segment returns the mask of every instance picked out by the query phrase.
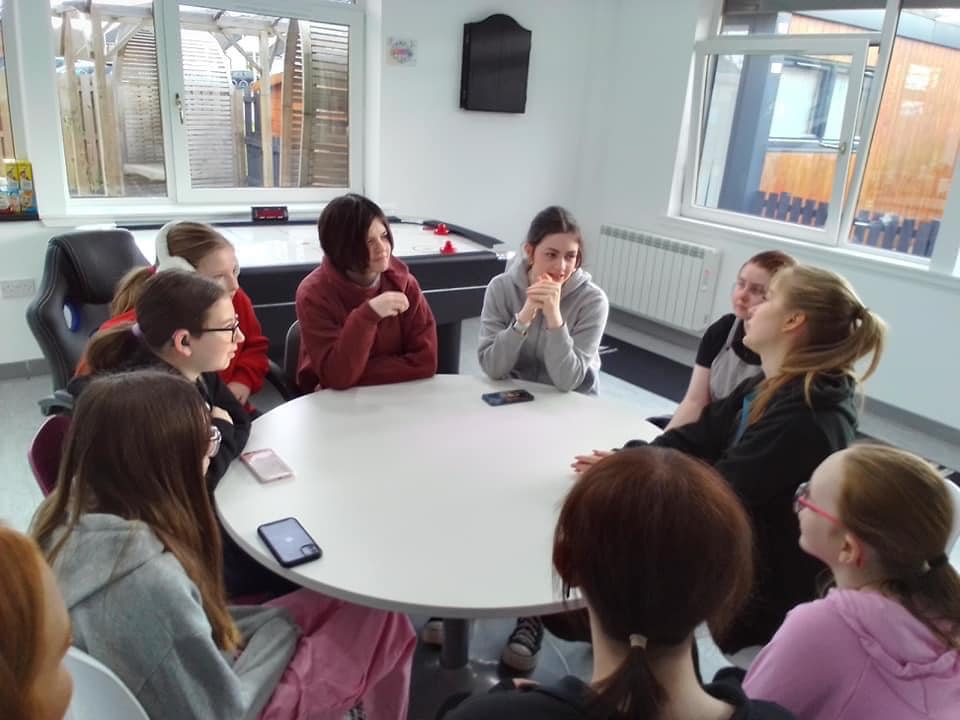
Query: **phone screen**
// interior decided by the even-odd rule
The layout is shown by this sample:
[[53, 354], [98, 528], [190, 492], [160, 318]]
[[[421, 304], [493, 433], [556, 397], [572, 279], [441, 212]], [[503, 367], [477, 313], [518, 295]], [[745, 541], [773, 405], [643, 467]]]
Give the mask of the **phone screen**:
[[484, 394], [480, 397], [488, 404], [492, 406], [498, 406], [530, 401], [534, 400], [534, 396], [526, 390], [522, 389], [511, 390]]
[[258, 526], [258, 534], [282, 567], [291, 567], [320, 558], [322, 554], [322, 550], [296, 519], [291, 517]]

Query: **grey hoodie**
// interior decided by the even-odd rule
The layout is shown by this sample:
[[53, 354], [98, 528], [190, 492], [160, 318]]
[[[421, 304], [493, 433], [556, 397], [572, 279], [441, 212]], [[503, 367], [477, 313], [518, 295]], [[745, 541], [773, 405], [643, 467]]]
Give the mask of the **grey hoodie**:
[[202, 608], [200, 593], [180, 564], [147, 525], [107, 514], [84, 514], [53, 566], [73, 624], [74, 644], [113, 670], [141, 703], [151, 720], [233, 720], [256, 717], [271, 696], [295, 650], [299, 630], [285, 610], [250, 606], [229, 608], [244, 638], [244, 649], [235, 657], [220, 651], [212, 639], [212, 629]]
[[561, 292], [560, 309], [565, 325], [555, 329], [546, 328], [541, 312], [536, 315], [525, 337], [511, 328], [515, 315], [524, 305], [529, 284], [525, 257], [519, 253], [504, 273], [493, 278], [486, 289], [482, 311], [478, 352], [479, 362], [484, 372], [493, 379], [511, 377], [553, 385], [561, 391], [575, 390], [593, 395], [597, 392], [600, 364], [599, 345], [607, 320], [609, 305], [605, 293], [592, 281], [589, 273], [579, 268], [564, 284]]

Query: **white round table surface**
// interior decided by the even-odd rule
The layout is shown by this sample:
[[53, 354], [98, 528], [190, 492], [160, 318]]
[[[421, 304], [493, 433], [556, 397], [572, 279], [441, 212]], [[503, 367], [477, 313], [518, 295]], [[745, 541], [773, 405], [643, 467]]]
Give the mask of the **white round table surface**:
[[[294, 477], [262, 485], [238, 459], [233, 463], [215, 491], [216, 508], [228, 533], [259, 562], [300, 585], [336, 597], [372, 607], [455, 618], [516, 616], [555, 612], [565, 609], [551, 563], [552, 537], [560, 505], [576, 476], [570, 467], [574, 454], [616, 447], [632, 438], [653, 439], [661, 430], [645, 422], [639, 409], [623, 402], [558, 391], [549, 386], [522, 381], [497, 382], [468, 375], [438, 375], [428, 380], [314, 393], [289, 401], [254, 421], [246, 450], [271, 448], [294, 470]], [[321, 559], [288, 569], [280, 568], [256, 534], [258, 525], [291, 516], [297, 518], [324, 551]], [[535, 401], [497, 407], [487, 406], [480, 394], [517, 386], [534, 393]]]

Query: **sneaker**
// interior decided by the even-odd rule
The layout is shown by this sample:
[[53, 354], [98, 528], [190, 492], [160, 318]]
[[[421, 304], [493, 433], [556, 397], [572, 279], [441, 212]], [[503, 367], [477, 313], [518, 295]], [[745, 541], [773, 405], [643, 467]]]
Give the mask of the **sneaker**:
[[358, 703], [357, 705], [350, 709], [344, 718], [344, 720], [368, 720], [362, 703]]
[[521, 672], [530, 672], [536, 667], [544, 635], [544, 625], [539, 617], [528, 617], [519, 619], [501, 655], [502, 662], [511, 669]]
[[420, 632], [420, 638], [423, 643], [427, 645], [438, 646], [442, 646], [444, 638], [443, 626], [443, 622], [441, 618], [432, 617], [425, 623]]

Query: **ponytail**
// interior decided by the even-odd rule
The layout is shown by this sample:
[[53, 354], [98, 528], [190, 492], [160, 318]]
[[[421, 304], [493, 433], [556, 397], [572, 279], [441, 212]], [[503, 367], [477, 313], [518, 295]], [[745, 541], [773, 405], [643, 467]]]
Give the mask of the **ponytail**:
[[90, 341], [86, 349], [85, 356], [86, 364], [91, 373], [109, 372], [114, 371], [127, 364], [134, 365], [142, 364], [139, 360], [147, 360], [150, 356], [150, 350], [144, 346], [141, 338], [136, 334], [136, 323], [122, 323], [97, 333]]
[[135, 268], [124, 275], [117, 285], [110, 307], [110, 313], [111, 317], [123, 314], [133, 309], [142, 293], [144, 284], [157, 271], [151, 266]]
[[616, 717], [625, 720], [653, 720], [660, 717], [661, 710], [667, 699], [666, 691], [656, 678], [650, 666], [645, 637], [643, 644], [631, 643], [626, 657], [614, 673], [597, 685], [597, 694], [588, 713], [591, 717], [603, 718]]
[[[761, 382], [748, 416], [748, 424], [754, 424], [761, 418], [775, 394], [792, 381], [802, 377], [805, 401], [812, 406], [812, 388], [819, 375], [846, 376], [859, 383], [864, 381], [876, 371], [885, 346], [886, 323], [863, 304], [847, 281], [835, 273], [811, 266], [798, 265], [784, 268], [775, 275], [770, 285], [784, 296], [784, 304], [788, 309], [802, 313], [806, 317], [805, 332], [801, 345], [790, 350], [784, 359], [778, 374]], [[855, 372], [855, 362], [868, 355], [872, 357], [866, 371], [858, 377]]]

